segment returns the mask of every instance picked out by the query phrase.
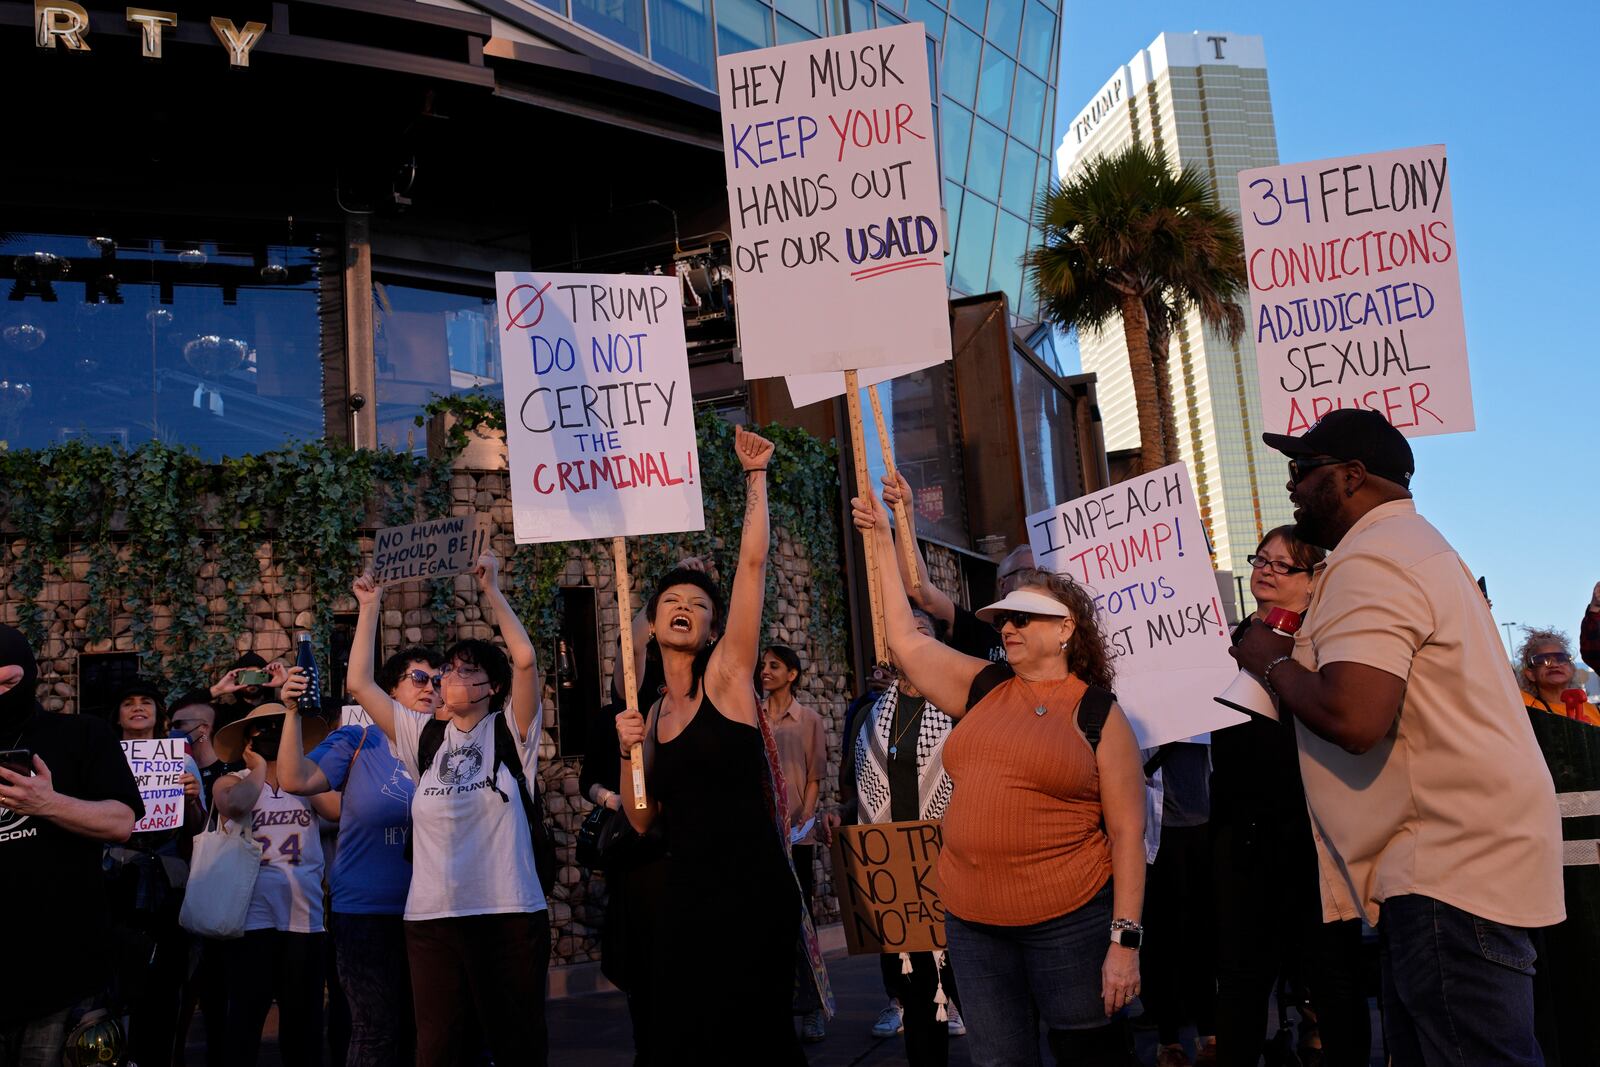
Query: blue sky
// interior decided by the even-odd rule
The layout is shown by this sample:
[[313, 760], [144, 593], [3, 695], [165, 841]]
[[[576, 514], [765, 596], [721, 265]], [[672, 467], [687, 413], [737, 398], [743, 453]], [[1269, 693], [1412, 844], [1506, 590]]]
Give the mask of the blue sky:
[[1419, 468], [1413, 485], [1420, 511], [1438, 527], [1476, 572], [1487, 576], [1497, 621], [1556, 626], [1572, 636], [1600, 572], [1600, 370], [1592, 316], [1600, 306], [1592, 264], [1600, 235], [1593, 204], [1600, 158], [1592, 123], [1596, 63], [1583, 53], [1600, 28], [1600, 6], [1558, 2], [1504, 5], [1356, 0], [1336, 6], [1156, 0], [1111, 4], [1066, 0], [1056, 138], [1112, 71], [1161, 32], [1216, 31], [1263, 35], [1280, 155], [1286, 163], [1442, 142], [1448, 147], [1477, 431], [1412, 440]]

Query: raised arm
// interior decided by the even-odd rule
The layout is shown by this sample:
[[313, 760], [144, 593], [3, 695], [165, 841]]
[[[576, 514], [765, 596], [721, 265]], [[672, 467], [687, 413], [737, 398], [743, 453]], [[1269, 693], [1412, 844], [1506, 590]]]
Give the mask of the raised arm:
[[943, 622], [947, 633], [955, 625], [955, 606], [951, 598], [931, 582], [927, 566], [916, 537], [912, 491], [905, 479], [897, 471], [892, 479], [886, 474], [883, 479], [883, 501], [887, 510], [903, 500], [908, 529], [899, 531], [899, 536], [910, 539], [912, 556], [915, 562], [918, 580], [912, 583], [903, 554], [896, 553], [897, 565], [903, 586], [914, 591], [908, 594], [912, 602], [935, 619]]
[[369, 574], [363, 574], [352, 583], [352, 592], [358, 603], [358, 617], [347, 672], [347, 685], [351, 694], [392, 743], [396, 740], [393, 706], [390, 696], [375, 681], [373, 655], [382, 600], [382, 591]]
[[515, 719], [517, 737], [527, 736], [538, 713], [542, 696], [542, 680], [538, 671], [535, 647], [521, 622], [498, 585], [499, 559], [493, 552], [485, 552], [478, 560], [473, 570], [480, 592], [480, 604], [485, 610], [485, 620], [500, 629], [513, 670], [510, 707]]
[[957, 720], [965, 714], [972, 683], [987, 662], [954, 650], [917, 629], [897, 564], [895, 547], [883, 504], [869, 491], [867, 497], [852, 498], [853, 522], [867, 540], [868, 550], [876, 552], [883, 596], [887, 642], [894, 661], [910, 682], [938, 708]]
[[298, 703], [307, 687], [303, 669], [296, 667], [291, 669], [282, 689], [282, 697], [290, 712], [285, 715], [277, 761], [277, 773], [280, 786], [285, 790], [301, 796], [313, 796], [330, 791], [332, 787], [322, 769], [305, 755]]
[[761, 618], [765, 594], [765, 581], [770, 542], [767, 468], [774, 451], [772, 443], [759, 435], [736, 426], [735, 451], [744, 473], [747, 497], [737, 567], [734, 575], [726, 625], [722, 637], [708, 662], [708, 674], [714, 673], [722, 684], [750, 688], [759, 655]]

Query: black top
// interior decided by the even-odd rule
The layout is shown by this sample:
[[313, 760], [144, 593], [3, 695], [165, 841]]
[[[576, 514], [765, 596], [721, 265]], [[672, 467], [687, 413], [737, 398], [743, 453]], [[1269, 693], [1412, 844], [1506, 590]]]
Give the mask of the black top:
[[[1211, 819], [1212, 823], [1253, 822], [1268, 819], [1309, 824], [1293, 724], [1252, 715], [1248, 721], [1212, 733]], [[1247, 620], [1233, 631], [1236, 644], [1251, 621]]]
[[920, 696], [910, 697], [900, 693], [896, 707], [892, 709], [889, 736], [890, 744], [896, 751], [889, 756], [887, 772], [890, 795], [890, 816], [894, 822], [915, 821], [921, 819], [917, 767], [917, 740], [926, 699]]
[[[0, 913], [10, 916], [8, 955], [27, 971], [25, 980], [12, 981], [0, 1001], [0, 1028], [7, 1028], [67, 1006], [103, 987], [112, 957], [109, 916], [101, 869], [103, 843], [65, 830], [50, 821], [0, 808]], [[0, 748], [27, 748], [44, 760], [57, 793], [88, 801], [117, 800], [141, 818], [144, 808], [135, 780], [109, 726], [96, 718], [38, 712], [26, 719], [15, 734], [7, 727]]]
[[[620, 761], [611, 754], [617, 751], [615, 719], [625, 708], [620, 691], [621, 675], [619, 671], [613, 681], [612, 700], [589, 715], [585, 724], [585, 754], [580, 767], [579, 786], [581, 795], [587, 800], [593, 786], [599, 784], [614, 792], [621, 789]], [[644, 676], [639, 682], [637, 698], [639, 710], [647, 713], [664, 689], [664, 673], [659, 661], [646, 657]]]
[[1163, 809], [1161, 822], [1164, 827], [1192, 827], [1206, 824], [1210, 814], [1210, 800], [1208, 790], [1208, 754], [1206, 745], [1186, 742], [1174, 742], [1162, 746]]
[[242, 762], [229, 762], [218, 759], [199, 769], [199, 777], [207, 811], [212, 810], [214, 803], [213, 792], [215, 784], [222, 776], [243, 770], [245, 766]]
[[954, 611], [954, 623], [947, 644], [959, 652], [994, 663], [1003, 662], [1006, 658], [1003, 642], [998, 631], [992, 626], [984, 622], [968, 610], [956, 604]]

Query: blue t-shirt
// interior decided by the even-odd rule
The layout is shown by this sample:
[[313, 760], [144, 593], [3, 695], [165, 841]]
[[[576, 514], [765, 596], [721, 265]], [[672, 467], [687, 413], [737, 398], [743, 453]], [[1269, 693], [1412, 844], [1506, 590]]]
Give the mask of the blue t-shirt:
[[322, 770], [332, 787], [343, 792], [337, 851], [331, 873], [332, 911], [347, 914], [404, 914], [412, 869], [404, 850], [410, 823], [410, 804], [416, 786], [379, 727], [350, 725], [334, 731], [308, 755]]

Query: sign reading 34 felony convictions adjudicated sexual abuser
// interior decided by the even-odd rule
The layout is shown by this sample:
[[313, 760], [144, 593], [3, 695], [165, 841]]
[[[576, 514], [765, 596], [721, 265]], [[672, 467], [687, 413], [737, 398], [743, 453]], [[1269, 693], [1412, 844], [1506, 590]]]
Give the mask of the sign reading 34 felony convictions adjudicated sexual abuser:
[[496, 275], [515, 539], [520, 544], [701, 530], [705, 527], [678, 278], [653, 276], [500, 272]]
[[950, 358], [943, 219], [924, 26], [912, 24], [721, 56], [718, 73], [743, 367], [747, 378], [861, 369]]
[[1475, 426], [1467, 358], [1446, 149], [1434, 146], [1242, 171], [1238, 178], [1263, 418], [1268, 432], [1299, 434], [1330, 410], [1354, 407], [1379, 411], [1409, 437], [1470, 430]]
[[1209, 548], [1186, 466], [1179, 462], [1028, 516], [1029, 541], [1039, 566], [1068, 576], [1088, 590], [1099, 612], [1099, 624], [1115, 655], [1115, 692], [1144, 749], [1245, 721], [1245, 717], [1212, 701], [1236, 676], [1237, 668], [1229, 655], [1229, 632], [1218, 597]]

